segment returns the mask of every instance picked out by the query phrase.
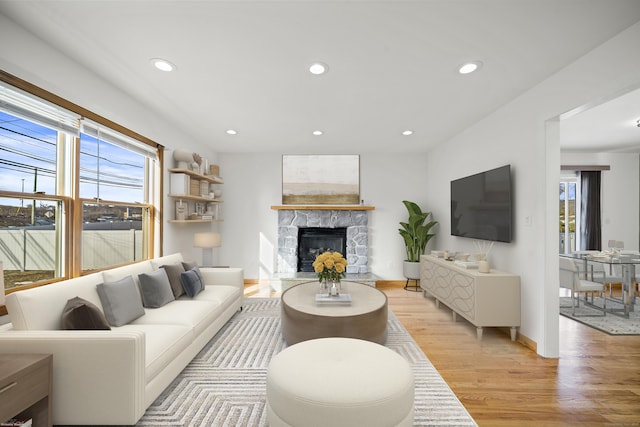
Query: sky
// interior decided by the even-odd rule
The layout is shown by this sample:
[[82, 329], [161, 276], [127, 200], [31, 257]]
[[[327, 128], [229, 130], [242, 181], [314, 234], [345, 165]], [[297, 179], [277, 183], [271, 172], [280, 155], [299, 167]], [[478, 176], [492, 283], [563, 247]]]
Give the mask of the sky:
[[[35, 191], [55, 195], [56, 145], [56, 131], [47, 128], [0, 111], [0, 190], [6, 191], [31, 192]], [[142, 189], [144, 181], [144, 157], [103, 141], [98, 146], [96, 138], [82, 134], [81, 139], [81, 175], [80, 196], [84, 198], [100, 197], [105, 200], [132, 202], [144, 202]], [[97, 182], [98, 170], [100, 177], [99, 191]]]

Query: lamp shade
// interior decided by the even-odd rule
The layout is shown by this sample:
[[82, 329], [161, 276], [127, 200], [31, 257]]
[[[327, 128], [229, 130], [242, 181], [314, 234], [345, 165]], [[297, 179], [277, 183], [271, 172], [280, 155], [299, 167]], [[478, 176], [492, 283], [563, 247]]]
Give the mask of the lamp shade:
[[205, 232], [201, 233], [195, 233], [194, 238], [194, 247], [205, 248], [212, 248], [221, 246], [221, 236], [219, 233], [211, 232]]

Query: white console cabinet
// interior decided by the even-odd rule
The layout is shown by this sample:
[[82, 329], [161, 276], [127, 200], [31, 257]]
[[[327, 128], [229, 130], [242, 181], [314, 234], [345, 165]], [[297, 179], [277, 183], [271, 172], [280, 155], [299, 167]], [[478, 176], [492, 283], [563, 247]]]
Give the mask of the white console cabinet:
[[434, 297], [437, 305], [442, 303], [451, 308], [454, 322], [458, 314], [476, 326], [478, 339], [482, 338], [483, 327], [510, 327], [511, 339], [515, 342], [517, 330], [521, 323], [520, 284], [520, 276], [494, 270], [487, 273], [481, 273], [476, 269], [460, 267], [449, 261], [429, 255], [422, 255], [420, 263], [421, 271], [421, 287], [425, 296], [430, 295]]

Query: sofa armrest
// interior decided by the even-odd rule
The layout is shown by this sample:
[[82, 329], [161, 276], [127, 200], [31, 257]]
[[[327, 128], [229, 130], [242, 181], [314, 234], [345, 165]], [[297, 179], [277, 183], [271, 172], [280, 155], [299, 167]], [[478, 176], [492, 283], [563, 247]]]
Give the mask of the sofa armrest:
[[53, 391], [52, 408], [53, 424], [82, 424], [87, 425], [112, 424], [131, 425], [136, 423], [145, 412], [145, 334], [138, 331], [21, 331], [9, 330], [0, 332], [0, 350], [4, 353], [32, 353], [53, 355]]
[[212, 285], [213, 286], [217, 285], [234, 286], [238, 287], [242, 292], [244, 289], [244, 276], [242, 268], [217, 268], [201, 267], [200, 270], [206, 286]]

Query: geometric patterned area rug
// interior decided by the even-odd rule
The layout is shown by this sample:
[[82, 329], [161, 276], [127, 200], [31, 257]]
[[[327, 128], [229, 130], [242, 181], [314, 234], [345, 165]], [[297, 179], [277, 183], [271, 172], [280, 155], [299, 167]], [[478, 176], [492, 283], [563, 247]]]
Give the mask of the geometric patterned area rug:
[[[576, 308], [576, 316], [572, 316], [571, 297], [560, 297], [560, 314], [571, 319], [611, 335], [640, 335], [640, 317], [637, 311], [630, 311], [629, 318], [607, 312], [605, 316], [602, 316], [602, 311], [585, 305], [581, 300], [580, 306]], [[622, 309], [623, 305], [615, 300], [607, 299], [606, 304], [607, 309]], [[601, 308], [604, 302], [604, 298], [594, 297], [594, 304]]]
[[[280, 298], [245, 298], [242, 311], [235, 315], [203, 349], [147, 410], [136, 426], [266, 426], [266, 371], [271, 358], [286, 347], [280, 331]], [[415, 384], [415, 426], [478, 426], [403, 326], [390, 310], [386, 346], [403, 356], [412, 365]]]

